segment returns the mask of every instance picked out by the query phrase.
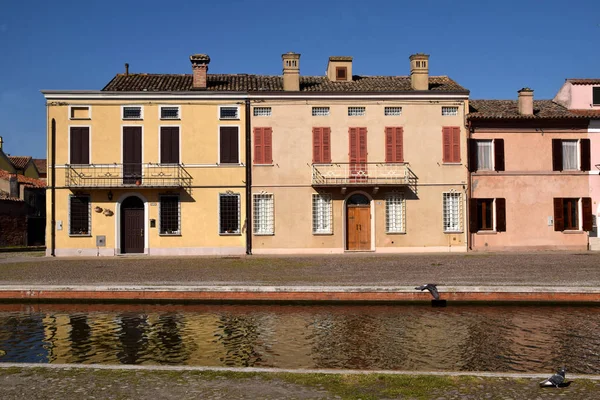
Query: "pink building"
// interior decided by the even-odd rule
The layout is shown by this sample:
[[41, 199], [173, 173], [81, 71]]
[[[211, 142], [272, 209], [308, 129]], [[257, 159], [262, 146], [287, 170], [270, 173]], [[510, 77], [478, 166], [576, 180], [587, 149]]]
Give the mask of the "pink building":
[[469, 248], [480, 251], [546, 249], [586, 250], [588, 246], [588, 233], [592, 228], [592, 201], [589, 190], [589, 172], [592, 168], [591, 159], [591, 145], [588, 135], [589, 117], [569, 110], [565, 107], [550, 100], [533, 101], [533, 90], [526, 88], [519, 91], [518, 100], [470, 100], [470, 111], [468, 115], [469, 139], [470, 200], [469, 207]]

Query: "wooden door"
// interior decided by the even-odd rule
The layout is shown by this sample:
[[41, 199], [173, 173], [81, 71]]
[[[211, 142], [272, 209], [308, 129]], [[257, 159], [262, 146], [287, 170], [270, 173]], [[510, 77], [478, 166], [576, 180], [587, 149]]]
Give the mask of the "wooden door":
[[370, 206], [349, 206], [347, 209], [347, 250], [364, 251], [371, 250], [371, 238], [370, 229], [371, 225], [370, 214]]
[[367, 178], [367, 128], [349, 128], [349, 151], [350, 177], [357, 180], [362, 180]]
[[123, 209], [122, 222], [122, 242], [121, 253], [144, 253], [144, 209], [137, 209], [131, 208], [129, 209]]
[[122, 151], [123, 157], [123, 184], [142, 184], [142, 127], [123, 127], [123, 147]]

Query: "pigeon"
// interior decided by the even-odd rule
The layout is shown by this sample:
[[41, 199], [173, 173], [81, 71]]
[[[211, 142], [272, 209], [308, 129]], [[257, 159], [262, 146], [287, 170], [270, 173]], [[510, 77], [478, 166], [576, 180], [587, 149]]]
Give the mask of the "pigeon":
[[540, 388], [541, 387], [551, 387], [549, 386], [559, 387], [565, 380], [565, 375], [566, 371], [564, 367], [563, 367], [559, 369], [558, 369], [557, 373], [553, 375], [547, 379], [539, 383]]
[[437, 289], [436, 284], [434, 284], [428, 283], [428, 284], [416, 287], [414, 288], [417, 290], [421, 290], [421, 291], [425, 290], [425, 289], [429, 291], [435, 300], [439, 300], [439, 294]]

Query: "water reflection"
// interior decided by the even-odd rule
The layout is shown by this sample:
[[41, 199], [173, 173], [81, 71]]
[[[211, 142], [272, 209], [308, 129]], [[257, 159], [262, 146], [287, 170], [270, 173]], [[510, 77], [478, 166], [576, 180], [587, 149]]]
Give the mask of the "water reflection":
[[484, 371], [545, 372], [563, 364], [573, 373], [600, 374], [600, 357], [597, 351], [600, 343], [598, 307], [540, 306], [452, 306], [445, 309], [435, 309], [425, 306], [308, 306], [128, 305], [40, 305], [33, 309], [29, 306], [0, 305], [0, 349], [6, 352], [0, 362], [154, 364], [253, 367]]

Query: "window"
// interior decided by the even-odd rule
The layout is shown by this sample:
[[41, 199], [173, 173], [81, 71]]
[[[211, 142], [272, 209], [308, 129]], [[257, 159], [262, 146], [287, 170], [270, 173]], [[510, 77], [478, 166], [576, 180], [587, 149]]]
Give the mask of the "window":
[[143, 110], [142, 106], [123, 106], [122, 109], [122, 119], [127, 120], [142, 120], [143, 118]]
[[69, 235], [74, 236], [91, 236], [91, 208], [90, 197], [86, 195], [78, 195], [76, 196], [70, 196], [69, 203]]
[[239, 119], [239, 107], [235, 106], [220, 106], [219, 109], [219, 118], [223, 120], [235, 120]]
[[460, 155], [460, 127], [443, 127], [443, 163], [460, 163], [461, 160]]
[[80, 119], [87, 120], [91, 119], [91, 107], [89, 106], [82, 106], [76, 105], [78, 106], [69, 106], [69, 119], [74, 120], [78, 120]]
[[161, 235], [180, 235], [180, 207], [179, 196], [175, 195], [160, 195], [159, 225], [159, 231]]
[[332, 198], [330, 194], [312, 194], [312, 218], [313, 234], [332, 234]]
[[312, 107], [312, 116], [329, 116], [330, 114], [330, 107]]
[[70, 127], [70, 164], [90, 164], [90, 127]]
[[590, 171], [591, 167], [591, 152], [590, 139], [574, 139], [570, 140], [560, 139], [552, 139], [552, 148], [553, 170], [556, 171]]
[[348, 116], [364, 116], [366, 113], [366, 108], [364, 107], [348, 107]]
[[272, 156], [272, 128], [268, 127], [264, 127], [262, 128], [258, 127], [254, 129], [254, 164], [265, 164], [269, 165], [273, 163]]
[[160, 106], [160, 119], [163, 119], [176, 120], [180, 119], [180, 107], [178, 106]]
[[313, 127], [313, 164], [324, 164], [331, 163], [330, 132], [330, 127]]
[[443, 226], [445, 232], [461, 232], [462, 230], [461, 219], [462, 221], [462, 197], [461, 193], [453, 192], [445, 192], [443, 195]]
[[239, 143], [238, 126], [222, 126], [220, 128], [219, 147], [220, 145], [219, 162], [222, 163], [232, 163], [239, 164]]
[[256, 116], [270, 116], [272, 115], [272, 111], [271, 107], [254, 107], [253, 111], [253, 115]]
[[347, 67], [336, 67], [336, 80], [347, 80]]
[[554, 198], [554, 230], [557, 231], [574, 230], [591, 231], [593, 227], [593, 220], [592, 203], [591, 198], [588, 197], [584, 198]]
[[160, 128], [160, 163], [165, 164], [179, 164], [180, 143], [179, 127], [175, 126], [164, 126]]
[[482, 140], [477, 140], [469, 139], [469, 171], [473, 172], [478, 171], [504, 171], [504, 139]]
[[595, 106], [599, 106], [600, 104], [600, 86], [598, 87], [593, 87], [592, 89], [593, 95], [593, 99], [592, 104]]
[[442, 116], [457, 116], [458, 114], [458, 107], [442, 107]]
[[391, 193], [386, 196], [386, 233], [405, 233], [405, 202], [403, 194], [399, 193]]
[[232, 193], [221, 193], [219, 196], [219, 234], [240, 234], [240, 194]]
[[270, 235], [274, 234], [274, 207], [273, 194], [266, 194], [262, 193], [253, 195], [254, 203], [254, 222], [253, 226], [254, 234], [259, 235]]
[[470, 225], [469, 229], [472, 233], [483, 231], [491, 231], [502, 232], [506, 231], [506, 203], [504, 198], [499, 198], [493, 199], [470, 199]]
[[403, 163], [403, 127], [385, 127], [385, 155], [387, 163]]
[[402, 113], [402, 107], [385, 107], [384, 110], [384, 115], [387, 116], [400, 116]]

